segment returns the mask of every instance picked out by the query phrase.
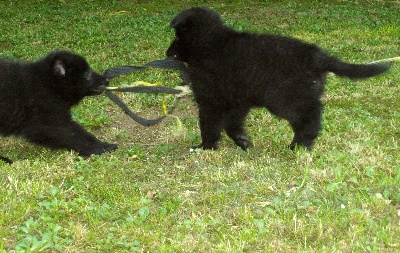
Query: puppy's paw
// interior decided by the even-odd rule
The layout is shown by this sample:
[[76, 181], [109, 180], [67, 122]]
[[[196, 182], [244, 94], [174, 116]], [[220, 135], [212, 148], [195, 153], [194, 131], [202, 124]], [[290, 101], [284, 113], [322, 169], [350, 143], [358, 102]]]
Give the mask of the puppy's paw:
[[119, 148], [118, 147], [116, 144], [114, 144], [104, 142], [103, 145], [103, 150], [104, 148], [105, 152], [110, 151], [114, 151]]
[[254, 147], [253, 143], [247, 135], [238, 135], [234, 140], [236, 144], [240, 147], [245, 151], [247, 151], [247, 149], [252, 148]]
[[216, 150], [217, 148], [217, 144], [215, 143], [210, 144], [210, 143], [202, 143], [199, 145], [195, 146], [190, 149], [193, 150], [193, 151], [197, 149], [210, 150]]
[[81, 156], [100, 155], [106, 152], [116, 151], [115, 150], [119, 147], [115, 144], [112, 144], [104, 142], [100, 145], [93, 146], [85, 150], [80, 150], [79, 153], [80, 157]]
[[311, 151], [313, 146], [313, 142], [292, 142], [289, 146], [289, 148], [293, 151], [299, 148], [303, 148], [309, 151]]

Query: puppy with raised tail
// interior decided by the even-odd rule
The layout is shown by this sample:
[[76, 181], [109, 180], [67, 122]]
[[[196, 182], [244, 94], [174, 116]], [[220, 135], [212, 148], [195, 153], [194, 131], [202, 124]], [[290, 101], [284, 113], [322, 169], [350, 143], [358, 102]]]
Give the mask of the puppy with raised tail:
[[219, 14], [210, 9], [197, 7], [183, 11], [172, 20], [170, 26], [175, 29], [175, 38], [166, 52], [168, 56], [187, 63], [188, 67], [186, 75], [191, 80], [194, 96], [199, 108], [200, 127], [202, 142], [198, 147], [205, 149], [216, 149], [223, 129], [236, 144], [245, 150], [253, 146], [252, 142], [244, 130], [244, 119], [252, 107], [265, 107], [276, 116], [286, 119], [290, 124], [294, 132], [294, 137], [290, 145], [292, 149], [299, 145], [311, 149], [321, 129], [321, 117], [323, 109], [320, 99], [324, 91], [327, 73], [332, 72], [337, 75], [355, 79], [372, 77], [386, 72], [390, 66], [386, 64], [349, 64], [329, 55], [318, 47], [293, 38], [264, 34], [256, 34], [235, 31], [224, 24]]

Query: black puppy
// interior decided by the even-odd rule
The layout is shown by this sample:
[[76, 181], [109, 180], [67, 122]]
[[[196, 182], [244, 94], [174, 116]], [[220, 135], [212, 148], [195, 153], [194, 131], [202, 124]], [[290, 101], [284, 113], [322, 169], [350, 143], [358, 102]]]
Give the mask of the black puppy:
[[356, 79], [371, 77], [382, 73], [388, 70], [389, 66], [373, 64], [368, 65], [348, 64], [328, 55], [315, 45], [308, 44], [292, 38], [263, 34], [252, 34], [233, 30], [224, 25], [219, 14], [210, 9], [197, 7], [183, 11], [173, 19], [170, 25], [175, 29], [175, 38], [165, 54], [188, 64], [188, 76], [192, 84], [192, 89], [199, 108], [200, 125], [202, 142], [198, 147], [205, 149], [215, 149], [223, 129], [243, 150], [253, 146], [251, 141], [244, 131], [244, 119], [252, 107], [265, 107], [272, 113], [289, 121], [294, 132], [294, 138], [290, 146], [292, 149], [298, 145], [304, 146], [310, 149], [321, 128], [322, 105], [319, 99], [323, 93], [327, 72], [332, 72], [338, 75]]
[[101, 94], [108, 83], [108, 79], [93, 71], [83, 57], [68, 51], [54, 51], [39, 61], [31, 63], [0, 60], [0, 135], [5, 136], [13, 135], [21, 136], [34, 143], [53, 148], [65, 148], [76, 151], [83, 156], [116, 150], [117, 145], [102, 142], [88, 132], [80, 125], [71, 119], [71, 107], [77, 104], [86, 96]]

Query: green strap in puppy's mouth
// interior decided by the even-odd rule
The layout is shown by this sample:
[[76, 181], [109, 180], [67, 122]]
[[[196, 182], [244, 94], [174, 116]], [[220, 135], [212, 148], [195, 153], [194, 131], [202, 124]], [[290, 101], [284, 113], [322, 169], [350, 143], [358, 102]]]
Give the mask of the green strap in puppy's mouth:
[[96, 87], [91, 89], [87, 95], [90, 96], [100, 95], [101, 94], [107, 90], [107, 87], [105, 85], [101, 85]]

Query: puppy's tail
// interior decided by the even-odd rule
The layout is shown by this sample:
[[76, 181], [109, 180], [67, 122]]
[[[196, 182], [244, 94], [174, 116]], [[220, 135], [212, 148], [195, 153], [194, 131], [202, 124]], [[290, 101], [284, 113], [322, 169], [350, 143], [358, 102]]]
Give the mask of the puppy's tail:
[[360, 79], [372, 77], [383, 73], [389, 70], [391, 64], [387, 63], [383, 63], [379, 64], [378, 63], [364, 64], [352, 64], [343, 62], [333, 57], [329, 57], [325, 62], [324, 67], [326, 71], [332, 72], [339, 76], [344, 76], [353, 79]]

